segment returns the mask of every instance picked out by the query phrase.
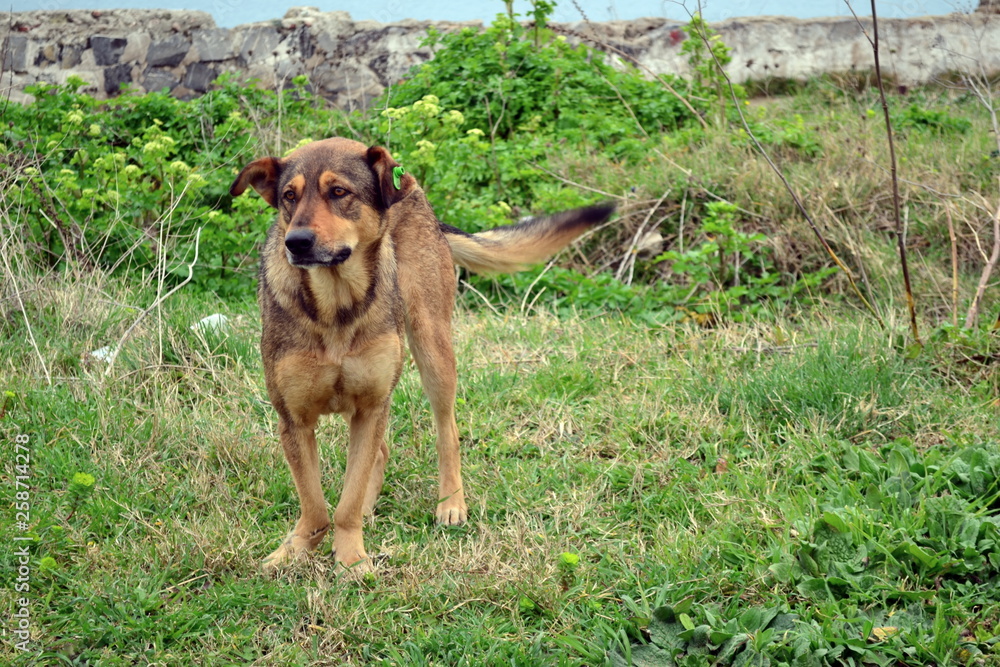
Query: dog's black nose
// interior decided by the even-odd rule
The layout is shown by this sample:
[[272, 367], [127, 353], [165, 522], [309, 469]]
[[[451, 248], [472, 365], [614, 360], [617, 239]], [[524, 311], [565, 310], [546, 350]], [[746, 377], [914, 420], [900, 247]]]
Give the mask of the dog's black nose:
[[295, 255], [302, 255], [310, 252], [314, 245], [316, 238], [314, 233], [307, 229], [296, 229], [289, 232], [285, 238], [285, 244], [288, 251]]

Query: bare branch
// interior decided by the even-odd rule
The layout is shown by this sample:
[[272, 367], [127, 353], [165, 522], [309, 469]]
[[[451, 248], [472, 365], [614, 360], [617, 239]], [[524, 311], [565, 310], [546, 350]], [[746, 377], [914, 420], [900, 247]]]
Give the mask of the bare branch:
[[[905, 231], [900, 212], [899, 181], [897, 175], [897, 163], [890, 115], [881, 72], [879, 47], [880, 43], [875, 0], [871, 0], [873, 38], [869, 40], [872, 45], [875, 67], [877, 85], [880, 95], [889, 147], [891, 180], [893, 197], [893, 208], [898, 249], [904, 281], [904, 286], [910, 318], [911, 329], [914, 339], [918, 344], [922, 345], [917, 324], [915, 302], [912, 291], [906, 248]], [[852, 13], [863, 31], [864, 27], [852, 9]], [[846, 3], [850, 8], [850, 1]]]

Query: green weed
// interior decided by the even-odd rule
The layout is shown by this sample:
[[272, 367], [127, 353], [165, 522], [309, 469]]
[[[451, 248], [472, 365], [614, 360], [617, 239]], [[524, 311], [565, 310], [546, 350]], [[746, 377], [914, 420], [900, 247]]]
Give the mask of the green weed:
[[[946, 447], [918, 453], [909, 442], [900, 439], [875, 454], [848, 445], [816, 457], [809, 472], [821, 489], [813, 517], [793, 519], [795, 540], [774, 548], [768, 572], [778, 590], [770, 603], [727, 611], [714, 604], [699, 605], [693, 596], [655, 609], [646, 629], [648, 641], [616, 655], [615, 664], [654, 665], [734, 665], [782, 663], [816, 665], [869, 664], [980, 664], [992, 652], [993, 636], [976, 632], [978, 615], [972, 607], [997, 608], [996, 582], [1000, 573], [1000, 548], [996, 500], [1000, 495], [1000, 452], [995, 445], [974, 445], [957, 450]], [[798, 593], [779, 602], [785, 591]]]
[[914, 371], [895, 350], [873, 333], [853, 332], [844, 337], [817, 335], [815, 343], [793, 356], [778, 353], [757, 357], [747, 354], [745, 372], [731, 381], [696, 383], [691, 389], [717, 401], [720, 411], [740, 423], [768, 424], [767, 431], [809, 429], [835, 439], [847, 439], [878, 434], [891, 438], [894, 429], [910, 418], [909, 395], [921, 396], [929, 379]]

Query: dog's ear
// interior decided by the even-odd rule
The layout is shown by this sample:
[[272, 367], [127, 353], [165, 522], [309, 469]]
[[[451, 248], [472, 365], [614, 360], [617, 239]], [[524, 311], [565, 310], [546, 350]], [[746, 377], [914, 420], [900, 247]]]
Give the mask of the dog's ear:
[[278, 195], [277, 188], [281, 164], [279, 159], [272, 157], [266, 157], [254, 161], [244, 167], [235, 180], [230, 189], [230, 194], [235, 197], [241, 195], [249, 184], [272, 208], [277, 208]]
[[393, 159], [388, 150], [380, 146], [371, 146], [367, 153], [367, 160], [377, 178], [383, 204], [386, 209], [406, 197], [416, 185], [416, 180], [412, 175], [404, 173], [402, 166]]

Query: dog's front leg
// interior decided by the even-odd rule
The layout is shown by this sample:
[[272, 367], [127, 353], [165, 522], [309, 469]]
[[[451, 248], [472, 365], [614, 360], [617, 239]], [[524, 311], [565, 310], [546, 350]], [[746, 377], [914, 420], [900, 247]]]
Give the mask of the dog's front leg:
[[314, 432], [315, 420], [311, 424], [297, 423], [292, 419], [279, 418], [279, 431], [282, 448], [293, 477], [300, 501], [300, 517], [295, 527], [280, 546], [264, 560], [264, 568], [268, 570], [276, 568], [286, 562], [303, 555], [315, 549], [329, 530], [329, 516], [321, 484], [317, 445]]
[[365, 571], [370, 569], [371, 565], [363, 544], [362, 527], [363, 516], [366, 511], [370, 512], [374, 502], [372, 495], [380, 488], [387, 450], [384, 441], [388, 418], [389, 403], [387, 398], [382, 405], [359, 407], [348, 419], [350, 427], [350, 436], [344, 485], [340, 500], [334, 513], [334, 547], [336, 562]]

